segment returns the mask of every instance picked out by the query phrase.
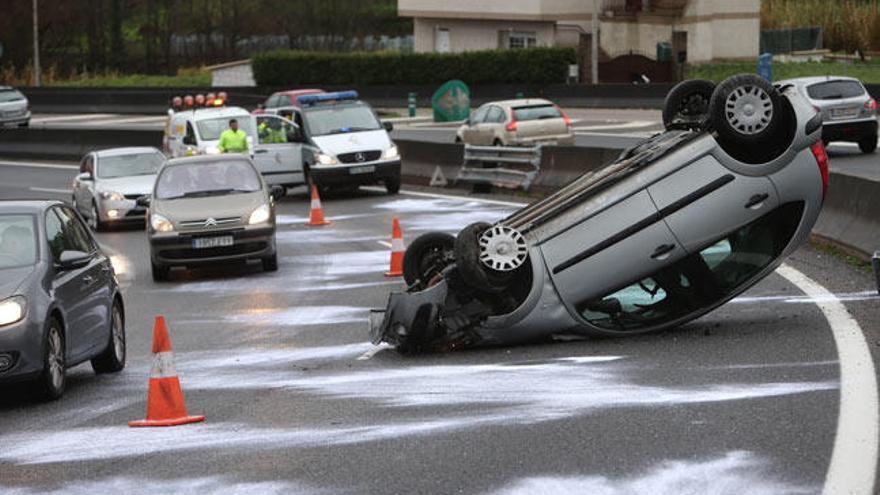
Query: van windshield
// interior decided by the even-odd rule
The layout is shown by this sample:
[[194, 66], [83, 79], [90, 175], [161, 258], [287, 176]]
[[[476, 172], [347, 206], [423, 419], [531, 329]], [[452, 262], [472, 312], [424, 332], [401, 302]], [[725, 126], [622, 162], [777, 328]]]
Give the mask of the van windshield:
[[347, 105], [345, 106], [332, 106], [310, 109], [305, 112], [305, 119], [311, 136], [319, 136], [352, 132], [377, 130], [383, 128], [370, 107], [363, 105]]
[[[221, 133], [229, 128], [229, 122], [234, 117], [225, 117], [221, 118], [209, 119], [197, 121], [198, 133], [202, 141], [212, 141], [219, 140]], [[252, 123], [251, 118], [246, 115], [240, 118], [236, 118], [240, 129], [250, 136], [255, 137], [256, 133]]]
[[245, 161], [233, 161], [225, 160], [220, 162], [208, 163], [196, 163], [170, 166], [163, 169], [156, 183], [156, 199], [176, 199], [190, 197], [197, 197], [256, 192], [262, 190], [262, 184], [256, 171], [252, 165]]

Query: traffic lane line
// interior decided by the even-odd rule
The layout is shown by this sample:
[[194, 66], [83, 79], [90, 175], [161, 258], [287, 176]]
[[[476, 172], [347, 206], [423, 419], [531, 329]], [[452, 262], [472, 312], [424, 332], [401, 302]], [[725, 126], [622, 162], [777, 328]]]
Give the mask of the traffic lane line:
[[30, 187], [29, 190], [36, 192], [43, 192], [68, 195], [72, 193], [71, 189], [50, 188], [38, 187]]
[[0, 166], [10, 167], [33, 168], [67, 170], [78, 170], [78, 165], [72, 164], [55, 163], [45, 162], [15, 161], [0, 160]]
[[59, 122], [68, 121], [85, 120], [116, 117], [121, 114], [74, 114], [72, 115], [65, 115], [44, 117], [42, 116], [32, 116], [31, 123], [36, 123], [38, 124], [48, 122]]

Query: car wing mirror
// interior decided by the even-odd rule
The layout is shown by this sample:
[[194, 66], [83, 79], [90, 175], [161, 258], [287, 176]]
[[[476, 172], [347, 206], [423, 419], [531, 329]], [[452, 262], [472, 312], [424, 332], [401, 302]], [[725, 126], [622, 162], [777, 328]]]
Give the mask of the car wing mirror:
[[273, 185], [270, 189], [270, 195], [276, 202], [285, 196], [286, 192], [285, 188], [279, 185]]
[[137, 206], [144, 207], [149, 207], [151, 203], [151, 198], [149, 195], [145, 195], [137, 198], [136, 201]]
[[61, 270], [70, 270], [80, 268], [88, 265], [92, 258], [91, 254], [80, 251], [71, 250], [67, 250], [62, 252], [59, 259], [58, 265]]
[[76, 179], [80, 181], [91, 181], [92, 177], [91, 173], [86, 171], [81, 173], [76, 176]]
[[392, 132], [394, 128], [393, 123], [389, 122], [385, 121], [387, 122], [383, 122], [383, 125], [384, 129], [388, 132]]

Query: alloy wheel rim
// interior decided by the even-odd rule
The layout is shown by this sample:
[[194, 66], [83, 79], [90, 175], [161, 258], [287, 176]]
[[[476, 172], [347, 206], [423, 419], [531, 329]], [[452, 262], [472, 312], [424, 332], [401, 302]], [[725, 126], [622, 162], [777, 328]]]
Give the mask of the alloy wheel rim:
[[112, 320], [112, 334], [115, 356], [117, 360], [121, 362], [123, 360], [125, 352], [125, 339], [122, 319], [119, 310], [114, 308]]
[[733, 90], [725, 102], [725, 113], [728, 124], [742, 134], [749, 135], [757, 134], [765, 130], [769, 125], [773, 117], [773, 105], [769, 94], [762, 88], [752, 85], [744, 85]]
[[63, 347], [61, 338], [57, 328], [52, 327], [49, 337], [49, 342], [48, 365], [51, 383], [55, 389], [59, 389], [63, 382], [64, 366]]

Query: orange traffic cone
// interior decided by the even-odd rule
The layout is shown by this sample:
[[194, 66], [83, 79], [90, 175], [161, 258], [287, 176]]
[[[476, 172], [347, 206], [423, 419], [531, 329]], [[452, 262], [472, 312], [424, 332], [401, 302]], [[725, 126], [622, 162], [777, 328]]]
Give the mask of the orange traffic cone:
[[172, 349], [165, 321], [163, 316], [156, 316], [155, 323], [152, 350], [154, 357], [149, 384], [146, 420], [130, 421], [128, 425], [132, 427], [153, 426], [173, 426], [204, 421], [205, 416], [188, 416], [186, 410], [180, 383], [174, 365]]
[[308, 226], [320, 226], [330, 224], [330, 221], [325, 220], [317, 187], [314, 185], [311, 186], [311, 208]]
[[391, 248], [390, 271], [384, 274], [387, 277], [398, 277], [403, 276], [402, 264], [405, 251], [405, 246], [398, 218], [394, 216], [393, 221], [392, 246]]

